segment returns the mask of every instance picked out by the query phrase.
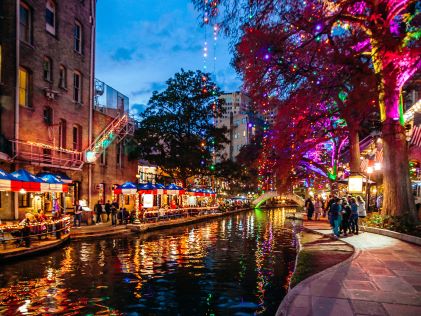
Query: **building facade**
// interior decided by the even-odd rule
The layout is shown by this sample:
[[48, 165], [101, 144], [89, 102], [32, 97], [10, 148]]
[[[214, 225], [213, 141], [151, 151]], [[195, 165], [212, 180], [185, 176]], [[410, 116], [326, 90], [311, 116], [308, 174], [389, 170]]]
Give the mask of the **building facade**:
[[223, 158], [226, 159], [234, 160], [239, 153], [242, 147], [250, 143], [251, 139], [255, 132], [255, 128], [253, 122], [250, 121], [250, 115], [247, 114], [251, 101], [249, 97], [240, 92], [235, 92], [231, 93], [227, 93], [220, 96], [225, 102], [223, 106], [224, 110], [224, 113], [222, 117], [215, 120], [216, 127], [227, 127], [228, 131], [227, 137], [230, 141], [225, 146], [222, 152]]
[[[105, 113], [93, 108], [96, 95], [94, 76], [95, 35], [96, 0], [68, 0], [64, 1], [42, 0], [2, 0], [0, 4], [0, 146], [0, 168], [8, 172], [23, 168], [34, 174], [48, 172], [61, 175], [63, 179], [71, 179], [68, 193], [62, 193], [58, 198], [60, 206], [65, 211], [73, 210], [74, 203], [79, 200], [86, 200], [91, 207], [100, 195], [102, 187], [104, 198], [111, 198], [110, 185], [122, 180], [124, 173], [121, 169], [128, 163], [123, 156], [117, 161], [117, 151], [123, 154], [122, 137], [126, 133], [129, 120], [126, 112], [112, 111]], [[1, 192], [0, 219], [20, 219], [29, 209], [42, 208], [47, 212], [51, 210], [51, 204], [34, 205], [34, 194], [25, 194]], [[102, 155], [109, 158], [104, 160], [105, 164], [100, 164]]]

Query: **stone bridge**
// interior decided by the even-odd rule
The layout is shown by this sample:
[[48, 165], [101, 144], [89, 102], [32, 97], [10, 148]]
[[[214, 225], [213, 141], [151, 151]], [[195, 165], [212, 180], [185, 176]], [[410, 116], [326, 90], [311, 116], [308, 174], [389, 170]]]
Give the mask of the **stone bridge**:
[[280, 194], [276, 191], [267, 191], [254, 200], [252, 203], [255, 207], [259, 207], [260, 206], [268, 200], [272, 198], [280, 196], [282, 199], [291, 200], [295, 202], [298, 205], [302, 207], [305, 205], [305, 200], [301, 197], [295, 194], [290, 193], [286, 194]]

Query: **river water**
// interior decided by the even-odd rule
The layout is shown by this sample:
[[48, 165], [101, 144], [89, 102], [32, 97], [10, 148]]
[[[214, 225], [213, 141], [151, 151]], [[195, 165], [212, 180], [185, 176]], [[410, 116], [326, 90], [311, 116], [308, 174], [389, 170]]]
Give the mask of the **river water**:
[[16, 262], [0, 265], [0, 315], [43, 315], [50, 314], [73, 315], [251, 315], [274, 315], [286, 291], [294, 264], [296, 252], [293, 230], [298, 229], [293, 222], [285, 219], [285, 209], [249, 211], [194, 225], [164, 230], [144, 235], [129, 235], [69, 243], [65, 248]]

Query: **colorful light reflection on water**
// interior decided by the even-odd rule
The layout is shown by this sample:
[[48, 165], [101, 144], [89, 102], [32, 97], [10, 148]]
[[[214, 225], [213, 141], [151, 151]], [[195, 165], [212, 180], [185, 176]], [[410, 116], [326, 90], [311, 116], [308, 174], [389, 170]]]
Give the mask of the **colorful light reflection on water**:
[[74, 315], [80, 314], [105, 315], [227, 315], [274, 314], [286, 291], [295, 259], [295, 239], [291, 222], [285, 220], [285, 209], [256, 210], [200, 224], [157, 232], [142, 236], [134, 235], [70, 243], [66, 248], [23, 261], [0, 266], [0, 315], [42, 315], [51, 314]]

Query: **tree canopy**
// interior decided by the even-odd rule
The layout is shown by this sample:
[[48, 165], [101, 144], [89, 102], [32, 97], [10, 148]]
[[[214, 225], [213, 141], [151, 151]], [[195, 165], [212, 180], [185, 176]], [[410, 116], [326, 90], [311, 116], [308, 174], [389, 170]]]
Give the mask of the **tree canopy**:
[[216, 127], [213, 122], [214, 119], [221, 116], [223, 111], [222, 104], [223, 100], [219, 98], [221, 91], [211, 79], [209, 74], [198, 71], [186, 71], [182, 69], [166, 82], [167, 88], [161, 92], [154, 91], [147, 108], [141, 116], [141, 123], [135, 134], [135, 138], [138, 144], [138, 157], [159, 166], [174, 179], [182, 180], [185, 185], [186, 179], [194, 175], [201, 175], [208, 174], [213, 168], [213, 162], [222, 146], [227, 140], [225, 136], [226, 129]]

